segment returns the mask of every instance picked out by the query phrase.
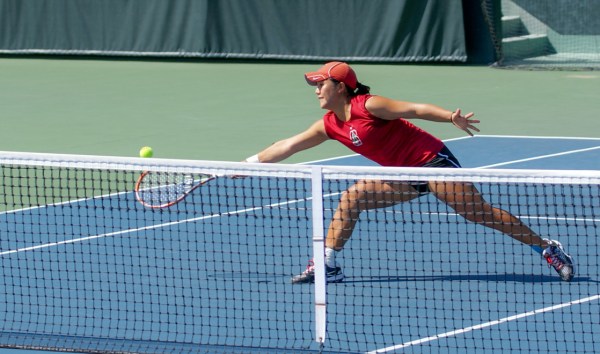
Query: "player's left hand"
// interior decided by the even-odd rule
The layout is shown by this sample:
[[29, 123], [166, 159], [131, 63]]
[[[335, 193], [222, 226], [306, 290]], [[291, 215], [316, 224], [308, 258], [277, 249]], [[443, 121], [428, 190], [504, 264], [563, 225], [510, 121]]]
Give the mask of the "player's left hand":
[[473, 111], [463, 116], [460, 109], [458, 109], [452, 113], [451, 117], [451, 121], [455, 126], [464, 131], [471, 136], [473, 136], [472, 131], [479, 132], [481, 131], [472, 124], [477, 124], [481, 121], [472, 118], [474, 115]]

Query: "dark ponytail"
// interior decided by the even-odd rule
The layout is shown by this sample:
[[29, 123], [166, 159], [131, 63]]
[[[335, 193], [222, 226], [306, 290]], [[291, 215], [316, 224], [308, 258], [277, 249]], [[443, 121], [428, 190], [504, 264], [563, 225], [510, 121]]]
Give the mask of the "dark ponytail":
[[352, 90], [351, 96], [361, 95], [370, 93], [370, 87], [362, 84], [359, 82], [357, 82], [357, 87], [353, 92]]
[[370, 87], [362, 84], [359, 82], [357, 82], [357, 86], [354, 90], [347, 86], [346, 85], [347, 92], [349, 97], [353, 97], [358, 95], [369, 94], [370, 92]]
[[[346, 90], [349, 97], [353, 97], [358, 95], [369, 94], [370, 92], [370, 87], [362, 84], [359, 82], [357, 82], [357, 86], [354, 90], [349, 87], [346, 84]], [[332, 78], [330, 80], [336, 84], [336, 85], [340, 83], [341, 82], [337, 80]]]

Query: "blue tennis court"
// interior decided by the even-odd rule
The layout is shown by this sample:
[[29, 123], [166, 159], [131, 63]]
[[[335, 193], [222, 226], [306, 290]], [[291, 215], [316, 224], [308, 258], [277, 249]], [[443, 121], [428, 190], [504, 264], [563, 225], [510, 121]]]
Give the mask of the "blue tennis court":
[[[172, 212], [152, 211], [139, 206], [133, 194], [120, 192], [66, 203], [53, 203], [40, 208], [25, 208], [2, 213], [1, 248], [5, 296], [0, 305], [0, 340], [10, 345], [26, 342], [33, 348], [72, 342], [75, 351], [113, 350], [167, 352], [257, 352], [295, 348], [289, 352], [489, 352], [502, 348], [508, 351], [599, 351], [600, 345], [595, 338], [600, 331], [600, 291], [596, 241], [599, 223], [598, 185], [579, 196], [587, 203], [584, 209], [569, 210], [571, 195], [554, 195], [548, 211], [578, 218], [563, 226], [561, 218], [539, 218], [527, 205], [512, 211], [542, 231], [556, 233], [576, 262], [576, 278], [564, 284], [536, 253], [508, 238], [460, 220], [427, 196], [393, 208], [366, 212], [340, 259], [347, 277], [342, 283], [328, 285], [328, 336], [322, 348], [314, 340], [314, 294], [311, 285], [290, 285], [289, 277], [302, 270], [311, 254], [308, 184], [263, 186], [258, 182], [228, 180], [211, 186], [210, 200], [195, 196]], [[600, 170], [600, 139], [481, 136], [445, 141], [466, 168]], [[315, 162], [326, 165], [368, 166], [372, 163], [356, 155]], [[512, 195], [485, 195], [493, 203], [520, 202], [524, 190], [516, 189]], [[330, 217], [338, 198], [325, 200], [326, 216]], [[217, 190], [222, 187], [237, 189], [242, 195], [233, 195]], [[237, 315], [223, 317], [232, 308]], [[213, 289], [200, 294], [196, 289]]]

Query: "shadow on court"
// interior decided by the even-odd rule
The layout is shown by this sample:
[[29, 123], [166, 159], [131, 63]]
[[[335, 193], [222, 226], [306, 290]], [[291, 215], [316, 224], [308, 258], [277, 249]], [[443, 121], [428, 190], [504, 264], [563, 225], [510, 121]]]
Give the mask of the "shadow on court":
[[[423, 282], [446, 281], [476, 281], [495, 282], [534, 283], [558, 283], [561, 281], [556, 276], [544, 275], [516, 274], [487, 274], [485, 275], [455, 275], [433, 276], [380, 276], [358, 277], [346, 277], [342, 283], [376, 283], [399, 282]], [[570, 283], [600, 283], [600, 281], [586, 277], [576, 277]]]

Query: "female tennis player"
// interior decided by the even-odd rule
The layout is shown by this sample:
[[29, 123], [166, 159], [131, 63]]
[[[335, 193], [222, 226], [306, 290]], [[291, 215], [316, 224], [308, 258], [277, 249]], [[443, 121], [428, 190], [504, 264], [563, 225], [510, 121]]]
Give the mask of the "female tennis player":
[[[348, 64], [341, 62], [329, 62], [316, 71], [304, 74], [306, 81], [316, 88], [315, 92], [321, 107], [327, 111], [323, 117], [302, 133], [277, 142], [245, 161], [272, 163], [283, 160], [300, 151], [316, 146], [330, 139], [335, 139], [355, 152], [364, 156], [383, 166], [410, 167], [437, 167], [460, 168], [459, 162], [442, 141], [407, 121], [414, 118], [451, 124], [472, 136], [472, 131], [479, 132], [473, 113], [463, 114], [460, 109], [450, 111], [434, 105], [401, 101], [369, 94], [370, 88], [358, 82], [355, 72]], [[391, 206], [430, 193], [453, 209], [465, 219], [499, 231], [533, 248], [552, 266], [564, 281], [570, 281], [574, 273], [573, 261], [558, 241], [543, 239], [517, 218], [506, 211], [492, 206], [485, 201], [478, 190], [471, 183], [459, 182], [425, 182], [419, 183], [388, 181], [359, 181], [342, 194], [338, 207], [328, 228], [325, 253], [327, 282], [340, 282], [345, 277], [335, 258], [350, 238], [360, 213], [366, 210]], [[293, 283], [308, 283], [314, 281], [314, 266], [311, 260], [305, 271], [291, 279]]]

